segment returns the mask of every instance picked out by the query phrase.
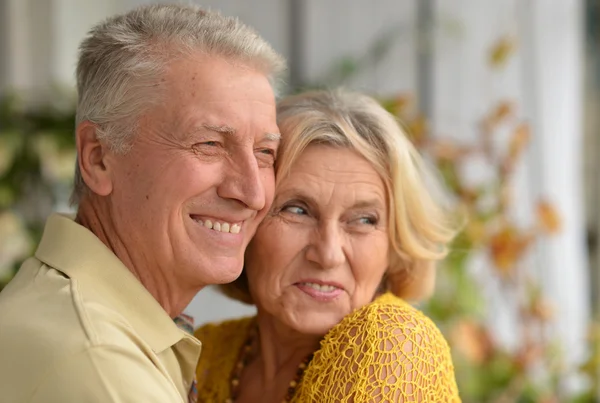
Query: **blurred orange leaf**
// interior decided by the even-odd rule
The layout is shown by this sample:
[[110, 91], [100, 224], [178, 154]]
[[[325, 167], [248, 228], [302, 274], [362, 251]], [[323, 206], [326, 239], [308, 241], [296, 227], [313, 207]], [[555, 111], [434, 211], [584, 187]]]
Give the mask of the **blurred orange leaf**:
[[412, 105], [413, 101], [411, 96], [407, 94], [401, 94], [393, 99], [390, 108], [390, 112], [398, 116], [402, 116], [406, 114], [408, 108]]
[[507, 155], [502, 164], [502, 174], [506, 175], [513, 171], [516, 163], [518, 159], [524, 150], [528, 143], [530, 138], [530, 130], [528, 124], [520, 124], [514, 131], [511, 137], [510, 141]]
[[451, 332], [451, 338], [453, 347], [460, 352], [471, 362], [477, 364], [481, 364], [489, 358], [493, 352], [494, 347], [491, 337], [485, 327], [480, 324], [468, 319], [463, 319], [456, 323]]
[[425, 140], [426, 140], [427, 136], [428, 129], [428, 125], [427, 121], [424, 116], [419, 116], [407, 122], [407, 126], [409, 134], [413, 141], [417, 145], [422, 145]]
[[516, 264], [522, 257], [533, 240], [532, 235], [520, 233], [517, 229], [509, 225], [507, 225], [490, 237], [489, 248], [491, 257], [494, 264], [501, 274], [506, 275], [511, 274]]
[[513, 133], [510, 141], [509, 148], [509, 158], [513, 160], [517, 159], [524, 149], [529, 141], [530, 137], [530, 130], [528, 124], [520, 124]]
[[473, 148], [460, 145], [450, 140], [437, 140], [431, 146], [431, 151], [434, 156], [440, 160], [444, 161], [448, 161], [455, 162], [471, 154], [475, 151]]
[[529, 342], [524, 345], [517, 353], [515, 358], [517, 366], [524, 369], [528, 368], [541, 358], [544, 354], [544, 350], [542, 345]]
[[544, 232], [551, 234], [555, 234], [560, 231], [561, 227], [561, 221], [557, 212], [553, 206], [549, 202], [545, 201], [542, 201], [537, 204], [537, 213], [539, 225]]
[[509, 117], [514, 114], [514, 106], [511, 102], [503, 101], [498, 104], [491, 112], [487, 118], [487, 122], [490, 128], [498, 124]]
[[550, 302], [540, 297], [538, 297], [532, 301], [530, 308], [530, 314], [534, 317], [541, 320], [543, 322], [547, 322], [551, 320], [554, 316], [555, 310]]

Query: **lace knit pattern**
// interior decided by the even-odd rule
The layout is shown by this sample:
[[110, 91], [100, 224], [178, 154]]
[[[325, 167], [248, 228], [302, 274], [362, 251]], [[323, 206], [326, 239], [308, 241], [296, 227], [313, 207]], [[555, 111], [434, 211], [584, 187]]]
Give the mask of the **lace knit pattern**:
[[[448, 345], [436, 326], [422, 313], [402, 300], [388, 293], [379, 297], [373, 302], [349, 315], [326, 335], [307, 369], [292, 402], [298, 403], [319, 402], [429, 402], [433, 403], [460, 402]], [[252, 317], [215, 325], [206, 325], [197, 330], [195, 335], [203, 342], [203, 351], [198, 368], [198, 402], [224, 402], [229, 396], [229, 379], [240, 350], [249, 332]]]

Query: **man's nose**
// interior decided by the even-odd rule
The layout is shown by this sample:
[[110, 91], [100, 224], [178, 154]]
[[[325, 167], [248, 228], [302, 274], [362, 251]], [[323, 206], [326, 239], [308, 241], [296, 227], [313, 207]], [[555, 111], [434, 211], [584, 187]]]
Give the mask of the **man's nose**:
[[265, 186], [264, 180], [269, 180], [274, 182], [274, 175], [272, 171], [268, 174], [265, 169], [260, 169], [253, 152], [239, 153], [231, 158], [230, 165], [224, 175], [225, 179], [218, 189], [219, 196], [223, 198], [236, 200], [253, 210], [260, 211], [267, 205]]

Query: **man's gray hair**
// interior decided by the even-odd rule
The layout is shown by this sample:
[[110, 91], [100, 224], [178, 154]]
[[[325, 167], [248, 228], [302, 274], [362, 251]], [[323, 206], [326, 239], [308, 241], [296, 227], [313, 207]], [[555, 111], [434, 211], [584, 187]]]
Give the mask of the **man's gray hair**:
[[[105, 142], [116, 152], [126, 153], [129, 149], [136, 129], [137, 118], [149, 107], [158, 103], [161, 97], [157, 84], [169, 61], [173, 56], [191, 54], [198, 51], [239, 61], [263, 72], [275, 89], [286, 67], [285, 61], [257, 32], [234, 17], [226, 17], [217, 12], [209, 11], [193, 5], [172, 4], [162, 5], [155, 4], [140, 7], [121, 15], [112, 17], [93, 27], [81, 44], [76, 73], [77, 79], [78, 101], [76, 117], [76, 126], [86, 120], [97, 125], [97, 137]], [[82, 178], [78, 163], [76, 164], [74, 186], [71, 200], [75, 205], [88, 189]]]

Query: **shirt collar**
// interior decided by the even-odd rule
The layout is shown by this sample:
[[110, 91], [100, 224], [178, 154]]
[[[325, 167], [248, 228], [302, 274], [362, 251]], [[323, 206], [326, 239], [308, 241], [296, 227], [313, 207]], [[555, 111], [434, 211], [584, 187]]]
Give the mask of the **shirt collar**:
[[47, 221], [41, 241], [35, 254], [36, 258], [48, 265], [62, 272], [72, 279], [77, 280], [84, 299], [94, 300], [119, 312], [128, 320], [138, 334], [148, 343], [155, 353], [159, 353], [171, 347], [181, 340], [190, 337], [176, 325], [164, 309], [114, 253], [88, 229], [76, 223], [69, 215], [53, 214]]

